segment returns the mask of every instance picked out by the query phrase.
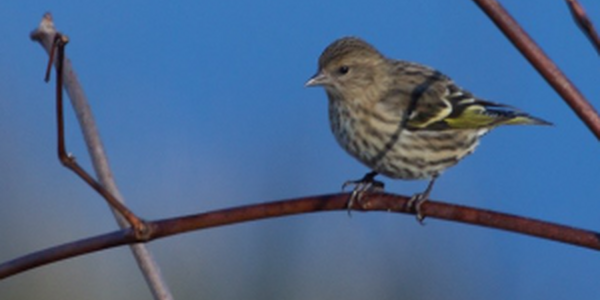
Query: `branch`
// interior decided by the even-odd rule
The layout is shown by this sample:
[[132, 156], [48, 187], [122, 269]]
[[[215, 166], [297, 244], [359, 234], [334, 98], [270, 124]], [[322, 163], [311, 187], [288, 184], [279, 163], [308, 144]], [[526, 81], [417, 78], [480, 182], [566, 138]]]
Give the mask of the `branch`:
[[[114, 181], [112, 173], [109, 166], [107, 157], [103, 146], [90, 108], [86, 97], [69, 60], [65, 56], [64, 60], [59, 61], [55, 60], [56, 64], [63, 63], [63, 76], [59, 79], [63, 81], [80, 125], [96, 175], [103, 190], [104, 189], [119, 202], [123, 203], [123, 199]], [[131, 245], [132, 252], [150, 288], [155, 299], [167, 300], [173, 298], [161, 274], [158, 266], [151, 254], [144, 245], [136, 244], [138, 245]], [[32, 40], [37, 41], [48, 53], [52, 53], [53, 45], [57, 31], [52, 20], [52, 16], [46, 12], [38, 28], [32, 32], [30, 36]], [[113, 213], [120, 227], [123, 228], [129, 224], [113, 210]], [[56, 93], [63, 91], [60, 88]]]
[[593, 107], [570, 81], [529, 36], [499, 3], [494, 0], [474, 0], [479, 6], [506, 36], [529, 61], [588, 127], [596, 137], [600, 141], [600, 117]]
[[[148, 241], [197, 230], [205, 229], [245, 222], [299, 214], [333, 211], [346, 211], [349, 194], [331, 194], [329, 195], [315, 196], [232, 208], [174, 218], [155, 221], [147, 223], [150, 231]], [[600, 233], [551, 223], [533, 219], [481, 209], [427, 200], [420, 208], [421, 213], [427, 217], [458, 222], [503, 230], [560, 242], [596, 250], [600, 250]], [[141, 242], [131, 228], [121, 230], [53, 247], [18, 258], [0, 265], [0, 279], [6, 278], [36, 267], [66, 259], [119, 246]], [[381, 194], [369, 194], [351, 209], [358, 211], [375, 211], [414, 214], [414, 210], [407, 205], [411, 197], [383, 193]]]
[[50, 51], [50, 56], [46, 73], [45, 81], [49, 83], [51, 70], [56, 50], [56, 99], [58, 156], [61, 163], [67, 168], [72, 171], [105, 199], [113, 210], [117, 211], [120, 216], [142, 236], [145, 234], [145, 226], [144, 221], [139, 218], [88, 173], [78, 164], [75, 157], [66, 150], [64, 127], [63, 94], [63, 74], [65, 47], [68, 42], [68, 38], [57, 32], [54, 36], [52, 47]]
[[566, 0], [567, 3], [574, 19], [579, 28], [583, 31], [597, 51], [600, 55], [600, 38], [591, 21], [588, 17], [582, 5], [576, 0]]

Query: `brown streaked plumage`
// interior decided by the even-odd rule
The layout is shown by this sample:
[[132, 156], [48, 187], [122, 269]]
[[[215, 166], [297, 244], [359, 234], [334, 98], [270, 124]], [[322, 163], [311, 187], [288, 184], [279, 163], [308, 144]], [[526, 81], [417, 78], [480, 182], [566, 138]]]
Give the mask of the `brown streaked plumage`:
[[420, 64], [386, 58], [372, 46], [359, 38], [345, 37], [334, 42], [327, 47], [319, 58], [318, 72], [307, 82], [305, 86], [324, 86], [329, 100], [329, 116], [331, 129], [337, 141], [348, 153], [373, 170], [360, 181], [351, 182], [358, 184], [353, 194], [353, 198], [377, 184], [373, 179], [378, 172], [389, 177], [408, 180], [417, 179], [431, 179], [425, 193], [415, 195], [417, 206], [427, 198], [435, 180], [444, 170], [454, 165], [475, 149], [481, 136], [499, 125], [526, 124], [544, 125], [551, 124], [508, 106], [481, 100], [454, 84], [452, 80], [438, 71]]

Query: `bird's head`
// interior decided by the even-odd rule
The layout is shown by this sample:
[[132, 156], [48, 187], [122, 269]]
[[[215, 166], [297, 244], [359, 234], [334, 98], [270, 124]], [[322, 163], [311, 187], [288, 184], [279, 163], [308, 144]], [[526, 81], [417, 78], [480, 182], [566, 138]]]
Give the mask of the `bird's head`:
[[377, 89], [380, 85], [385, 84], [386, 64], [386, 58], [382, 55], [372, 46], [361, 39], [353, 37], [345, 37], [335, 41], [324, 50], [319, 59], [319, 65], [318, 72], [306, 82], [305, 86], [309, 87], [316, 86], [323, 86], [330, 95], [338, 95], [345, 99], [353, 98], [358, 95], [368, 93], [373, 89]]

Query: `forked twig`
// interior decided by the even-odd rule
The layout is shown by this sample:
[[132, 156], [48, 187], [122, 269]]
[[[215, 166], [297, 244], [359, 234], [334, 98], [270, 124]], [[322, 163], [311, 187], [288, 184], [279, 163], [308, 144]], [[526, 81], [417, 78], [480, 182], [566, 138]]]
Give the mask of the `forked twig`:
[[600, 141], [600, 117], [593, 107], [580, 92], [543, 51], [529, 36], [500, 4], [494, 0], [473, 0], [479, 6], [515, 46], [529, 61], [543, 77], [555, 90], [587, 126]]
[[[111, 195], [120, 202], [123, 202], [120, 194], [109, 166], [107, 157], [98, 133], [92, 113], [83, 90], [68, 59], [65, 56], [62, 60], [63, 75], [59, 77], [68, 93], [89, 152], [92, 164], [101, 187], [108, 191], [108, 195]], [[132, 244], [130, 248], [145, 279], [155, 299], [166, 300], [174, 299], [166, 282], [163, 278], [159, 268], [150, 251], [142, 244]], [[57, 33], [51, 16], [48, 12], [42, 19], [38, 28], [31, 33], [31, 39], [37, 41], [49, 53], [54, 56], [52, 48], [54, 38]], [[113, 209], [114, 215], [119, 226], [123, 228], [129, 225], [125, 219]], [[140, 230], [136, 230], [138, 237], [142, 237], [146, 234], [140, 234]]]
[[51, 50], [45, 80], [49, 82], [55, 51], [56, 53], [56, 103], [57, 125], [58, 155], [59, 159], [64, 166], [71, 170], [105, 199], [111, 207], [118, 211], [129, 223], [134, 229], [142, 240], [148, 233], [147, 227], [144, 221], [139, 218], [102, 186], [77, 163], [75, 157], [66, 150], [64, 127], [63, 96], [63, 78], [64, 48], [68, 42], [68, 38], [60, 33], [56, 33]]

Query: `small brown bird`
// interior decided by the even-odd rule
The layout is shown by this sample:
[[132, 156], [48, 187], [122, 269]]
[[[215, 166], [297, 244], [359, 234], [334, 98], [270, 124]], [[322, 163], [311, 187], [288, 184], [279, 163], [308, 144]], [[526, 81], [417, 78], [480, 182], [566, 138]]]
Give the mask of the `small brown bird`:
[[387, 58], [372, 46], [359, 38], [346, 37], [335, 41], [326, 48], [319, 58], [317, 73], [307, 82], [306, 86], [324, 86], [329, 102], [329, 117], [331, 129], [337, 141], [348, 153], [373, 170], [360, 180], [345, 183], [356, 185], [348, 204], [350, 208], [355, 200], [359, 200], [364, 192], [383, 187], [382, 183], [373, 179], [379, 173], [389, 177], [407, 180], [420, 179], [430, 179], [425, 191], [415, 195], [409, 203], [416, 211], [419, 220], [423, 219], [419, 206], [426, 201], [436, 179], [444, 170], [454, 165], [477, 147], [480, 137], [499, 125], [550, 125], [550, 123], [517, 110], [509, 106], [482, 100], [456, 85], [450, 78], [431, 68], [415, 63]]

